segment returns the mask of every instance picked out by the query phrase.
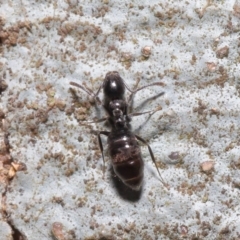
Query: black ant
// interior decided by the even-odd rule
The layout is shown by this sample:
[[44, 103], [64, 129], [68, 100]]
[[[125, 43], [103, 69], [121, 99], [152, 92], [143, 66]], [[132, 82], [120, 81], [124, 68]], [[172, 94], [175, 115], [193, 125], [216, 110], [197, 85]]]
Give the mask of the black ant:
[[147, 113], [152, 114], [159, 110], [137, 113], [128, 114], [128, 104], [125, 99], [125, 87], [131, 92], [128, 102], [131, 102], [133, 95], [138, 91], [150, 86], [157, 85], [163, 86], [164, 83], [158, 82], [144, 86], [133, 91], [128, 87], [120, 76], [118, 72], [115, 71], [107, 73], [103, 83], [95, 94], [89, 89], [71, 81], [70, 84], [80, 88], [96, 99], [100, 104], [101, 102], [98, 97], [99, 92], [103, 87], [104, 97], [104, 101], [103, 106], [109, 117], [97, 120], [97, 122], [108, 120], [111, 126], [111, 132], [105, 131], [100, 131], [98, 134], [98, 139], [104, 163], [103, 145], [102, 144], [101, 135], [107, 136], [108, 150], [111, 158], [114, 171], [120, 180], [127, 186], [134, 190], [138, 190], [141, 188], [143, 179], [143, 169], [144, 165], [139, 144], [138, 145], [138, 140], [147, 145], [151, 158], [155, 165], [161, 180], [165, 187], [166, 186], [162, 178], [156, 163], [154, 155], [150, 146], [146, 141], [139, 136], [134, 134], [131, 130], [130, 122], [131, 120], [131, 116], [136, 116]]

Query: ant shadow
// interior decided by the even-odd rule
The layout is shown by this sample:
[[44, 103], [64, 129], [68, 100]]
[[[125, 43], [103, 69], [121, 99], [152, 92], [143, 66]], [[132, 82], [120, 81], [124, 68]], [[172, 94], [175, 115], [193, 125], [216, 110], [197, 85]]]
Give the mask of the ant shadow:
[[133, 190], [125, 185], [116, 175], [114, 172], [112, 165], [110, 169], [111, 177], [111, 179], [110, 177], [113, 186], [117, 191], [118, 194], [121, 198], [130, 202], [136, 202], [140, 200], [142, 193], [142, 186], [138, 191], [134, 190]]

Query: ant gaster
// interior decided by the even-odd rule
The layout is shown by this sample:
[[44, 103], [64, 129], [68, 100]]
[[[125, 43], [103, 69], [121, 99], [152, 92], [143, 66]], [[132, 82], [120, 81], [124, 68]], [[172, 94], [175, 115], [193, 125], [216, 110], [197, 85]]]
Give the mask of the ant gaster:
[[130, 122], [131, 120], [131, 116], [135, 116], [147, 113], [152, 114], [158, 110], [141, 113], [136, 113], [128, 114], [128, 105], [125, 99], [125, 88], [127, 88], [131, 93], [128, 103], [132, 100], [133, 94], [144, 88], [155, 85], [163, 85], [163, 83], [159, 82], [147, 85], [132, 91], [128, 87], [120, 76], [118, 72], [114, 71], [107, 73], [103, 83], [95, 94], [89, 89], [74, 82], [70, 82], [71, 85], [79, 87], [93, 97], [99, 102], [101, 102], [97, 96], [103, 87], [104, 99], [103, 106], [109, 117], [98, 120], [97, 122], [108, 120], [111, 126], [111, 132], [105, 131], [100, 131], [98, 134], [98, 139], [104, 163], [103, 145], [102, 144], [101, 135], [104, 135], [108, 137], [107, 144], [108, 142], [108, 151], [112, 161], [113, 168], [115, 173], [122, 182], [133, 190], [138, 190], [141, 188], [143, 179], [143, 169], [144, 165], [138, 140], [147, 145], [147, 146], [152, 159], [155, 165], [162, 182], [165, 185], [164, 181], [163, 181], [158, 168], [151, 148], [147, 142], [139, 136], [134, 134], [131, 130]]

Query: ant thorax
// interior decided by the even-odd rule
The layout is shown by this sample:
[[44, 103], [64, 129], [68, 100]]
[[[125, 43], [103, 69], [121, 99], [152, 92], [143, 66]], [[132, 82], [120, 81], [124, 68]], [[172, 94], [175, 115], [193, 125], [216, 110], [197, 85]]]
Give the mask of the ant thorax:
[[125, 101], [121, 100], [117, 99], [119, 100], [116, 100], [110, 101], [109, 105], [109, 109], [111, 113], [112, 117], [116, 118], [116, 119], [123, 115], [126, 115], [126, 112], [127, 106]]
[[112, 127], [119, 130], [126, 128], [127, 128], [126, 110], [126, 102], [122, 100], [114, 100], [109, 103], [109, 109], [111, 109], [112, 117]]

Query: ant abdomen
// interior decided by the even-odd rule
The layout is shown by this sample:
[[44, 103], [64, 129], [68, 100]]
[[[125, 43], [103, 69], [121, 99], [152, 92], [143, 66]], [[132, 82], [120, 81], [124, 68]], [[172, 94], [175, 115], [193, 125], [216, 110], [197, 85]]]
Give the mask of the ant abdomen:
[[[130, 188], [137, 191], [141, 188], [143, 179], [143, 166], [144, 166], [141, 154], [139, 154], [139, 155], [137, 158], [135, 157], [131, 159], [127, 159], [129, 160], [125, 162], [115, 163], [113, 164], [113, 168], [115, 173], [122, 182]], [[114, 162], [114, 157], [113, 160]]]
[[111, 157], [114, 171], [119, 178], [123, 183], [129, 187], [134, 190], [139, 190], [142, 184], [143, 178], [143, 170], [144, 164], [142, 159], [140, 147], [138, 143], [134, 134], [129, 131], [125, 132], [126, 131], [114, 131], [114, 134], [110, 134], [108, 138], [108, 150]]

